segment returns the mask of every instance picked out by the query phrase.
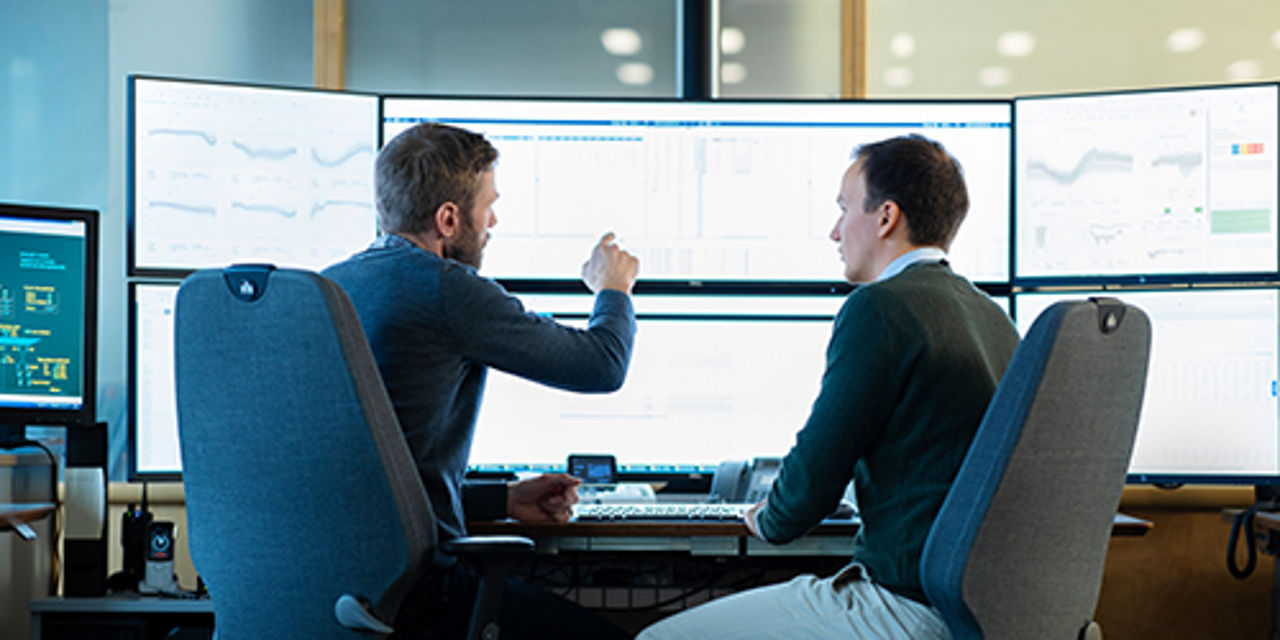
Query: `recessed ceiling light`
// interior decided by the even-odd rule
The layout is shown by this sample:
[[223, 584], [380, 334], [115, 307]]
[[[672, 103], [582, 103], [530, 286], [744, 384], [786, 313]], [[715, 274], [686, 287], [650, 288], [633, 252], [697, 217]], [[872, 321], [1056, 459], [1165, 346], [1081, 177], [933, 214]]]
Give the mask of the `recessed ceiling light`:
[[1171, 52], [1178, 53], [1184, 53], [1196, 51], [1204, 45], [1206, 37], [1202, 29], [1194, 27], [1176, 29], [1167, 37], [1166, 44], [1167, 49]]
[[1002, 55], [1010, 57], [1025, 57], [1031, 54], [1036, 46], [1036, 38], [1032, 33], [1025, 31], [1009, 31], [1000, 35], [997, 41], [997, 51]]
[[903, 32], [895, 35], [890, 42], [890, 50], [895, 56], [904, 58], [912, 56], [916, 49], [916, 42], [913, 36], [907, 32]]
[[603, 31], [601, 37], [602, 44], [606, 51], [614, 55], [624, 56], [637, 54], [642, 48], [643, 44], [642, 39], [636, 30], [629, 28], [611, 28]]
[[1243, 59], [1232, 62], [1227, 68], [1227, 76], [1232, 80], [1251, 80], [1256, 79], [1262, 76], [1262, 65], [1258, 60], [1250, 59]]
[[744, 64], [737, 62], [726, 62], [721, 67], [720, 81], [724, 84], [736, 85], [742, 83], [746, 78], [748, 74], [747, 68]]
[[651, 84], [654, 74], [654, 70], [649, 64], [636, 62], [630, 62], [619, 65], [616, 71], [617, 79], [624, 84], [639, 86]]
[[1271, 43], [1275, 48], [1280, 49], [1280, 30], [1277, 30], [1272, 34], [1271, 39]]
[[1007, 68], [996, 66], [991, 66], [981, 69], [978, 75], [978, 80], [980, 84], [986, 87], [1000, 87], [1005, 86], [1011, 83], [1013, 78], [1012, 74]]
[[745, 34], [740, 28], [734, 27], [726, 27], [721, 30], [721, 35], [720, 46], [723, 53], [729, 55], [733, 55], [741, 53], [745, 46]]
[[885, 84], [890, 87], [897, 88], [902, 88], [907, 87], [914, 83], [914, 73], [910, 68], [898, 66], [888, 68], [884, 71], [883, 78]]

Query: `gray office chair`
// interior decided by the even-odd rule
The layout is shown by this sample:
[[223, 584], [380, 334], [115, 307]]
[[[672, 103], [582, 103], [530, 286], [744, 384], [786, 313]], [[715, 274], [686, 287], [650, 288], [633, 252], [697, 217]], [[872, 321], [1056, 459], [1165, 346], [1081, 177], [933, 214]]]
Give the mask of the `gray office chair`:
[[412, 582], [429, 563], [453, 561], [449, 553], [477, 558], [482, 578], [468, 637], [494, 634], [504, 572], [513, 555], [533, 548], [527, 538], [481, 537], [458, 539], [438, 550], [432, 509], [386, 393], [362, 329], [348, 298], [337, 285], [315, 273], [256, 265], [198, 271], [183, 282], [177, 297], [175, 324], [176, 394], [191, 555], [212, 596], [218, 638], [333, 638], [387, 635]]
[[1038, 317], [1013, 356], [925, 543], [920, 573], [925, 591], [956, 639], [1036, 639], [1101, 638], [1101, 629], [1091, 620], [1097, 603], [1108, 542], [1133, 446], [1145, 386], [1150, 343], [1150, 322], [1141, 310], [1112, 299], [1092, 299], [1086, 302], [1057, 302]]

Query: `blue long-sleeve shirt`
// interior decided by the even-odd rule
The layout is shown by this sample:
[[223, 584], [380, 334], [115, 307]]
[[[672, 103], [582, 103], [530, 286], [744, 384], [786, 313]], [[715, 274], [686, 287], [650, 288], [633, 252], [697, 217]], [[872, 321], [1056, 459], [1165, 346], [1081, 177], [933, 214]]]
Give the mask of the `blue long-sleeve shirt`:
[[[346, 291], [356, 309], [435, 512], [441, 540], [465, 535], [463, 480], [488, 366], [558, 388], [583, 392], [616, 391], [625, 379], [635, 332], [634, 314], [629, 295], [608, 289], [598, 293], [587, 330], [577, 329], [529, 312], [497, 283], [479, 275], [472, 267], [425, 251], [399, 236], [387, 235], [374, 242], [368, 249], [323, 271]], [[539, 436], [531, 426], [530, 438]]]

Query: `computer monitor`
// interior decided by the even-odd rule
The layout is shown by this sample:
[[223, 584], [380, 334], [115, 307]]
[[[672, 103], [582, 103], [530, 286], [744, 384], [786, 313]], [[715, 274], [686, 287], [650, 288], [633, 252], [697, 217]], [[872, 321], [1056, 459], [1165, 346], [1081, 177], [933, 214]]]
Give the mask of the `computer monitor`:
[[[833, 319], [845, 297], [760, 297], [636, 296], [638, 330], [628, 374], [622, 389], [610, 394], [579, 394], [548, 388], [490, 368], [469, 460], [472, 471], [563, 470], [567, 456], [573, 453], [614, 454], [621, 472], [679, 472], [712, 471], [720, 460], [786, 455], [817, 396]], [[569, 324], [584, 326], [591, 305], [591, 296], [518, 294], [529, 310], [552, 315]]]
[[829, 235], [839, 213], [834, 201], [854, 149], [861, 144], [899, 135], [922, 134], [943, 144], [963, 165], [971, 201], [969, 214], [950, 251], [955, 270], [978, 282], [1007, 282], [1009, 275], [1011, 148], [1011, 104], [1006, 101], [894, 102], [884, 101], [760, 102], [706, 101], [506, 99], [388, 96], [383, 99], [383, 143], [417, 122], [436, 121], [483, 133], [499, 150], [497, 219], [483, 272], [500, 279], [574, 278], [589, 243], [606, 230], [616, 231], [624, 245], [641, 259], [645, 280], [700, 281], [839, 281], [843, 270]]
[[26, 424], [91, 425], [95, 422], [98, 259], [98, 213], [90, 210], [0, 203], [0, 441], [21, 436]]
[[376, 235], [372, 183], [378, 136], [378, 99], [376, 95], [227, 84], [134, 76], [129, 78], [128, 157], [129, 270], [132, 275], [181, 275], [197, 269], [246, 262], [268, 262], [283, 266], [319, 269], [363, 249]]
[[128, 424], [130, 457], [129, 474], [131, 480], [176, 480], [181, 478], [181, 457], [177, 426], [174, 375], [174, 310], [179, 283], [135, 282], [129, 284], [129, 398]]
[[1039, 281], [1157, 281], [1174, 279], [1275, 280], [1277, 269], [1277, 202], [1279, 177], [1277, 161], [1278, 84], [1264, 84], [1099, 94], [1020, 98], [1015, 101], [1016, 280], [1024, 284]]
[[1152, 345], [1144, 401], [1128, 479], [1134, 483], [1216, 483], [1267, 484], [1280, 482], [1280, 407], [1277, 400], [1278, 338], [1280, 331], [1280, 292], [1273, 288], [1226, 288], [1092, 293], [1045, 293], [1017, 294], [1013, 301], [1019, 329], [1025, 333], [1037, 316], [1054, 301], [1098, 295], [1113, 296], [1144, 309], [1152, 322]]
[[[523, 470], [563, 470], [568, 453], [615, 453], [623, 471], [664, 473], [713, 470], [719, 460], [785, 455], [816, 397], [833, 319], [845, 296], [737, 296], [656, 295], [632, 297], [640, 316], [636, 347], [624, 389], [611, 395], [574, 394], [545, 387], [490, 368], [469, 465], [473, 471], [506, 473]], [[129, 434], [130, 438], [130, 479], [175, 480], [182, 476], [174, 396], [173, 313], [178, 283], [136, 282], [130, 284]], [[595, 298], [582, 294], [520, 293], [527, 309], [584, 327]], [[1007, 311], [1009, 298], [998, 295], [992, 299]]]

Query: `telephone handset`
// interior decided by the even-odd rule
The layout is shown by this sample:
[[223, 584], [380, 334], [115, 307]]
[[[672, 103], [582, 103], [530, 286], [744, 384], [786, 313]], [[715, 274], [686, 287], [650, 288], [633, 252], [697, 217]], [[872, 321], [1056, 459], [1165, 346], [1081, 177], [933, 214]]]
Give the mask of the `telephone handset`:
[[758, 502], [766, 497], [781, 467], [782, 458], [756, 458], [749, 463], [742, 460], [728, 460], [720, 463], [712, 482], [710, 500], [714, 502], [749, 503]]
[[[767, 497], [782, 465], [782, 458], [756, 458], [750, 463], [740, 460], [728, 460], [720, 463], [713, 479], [709, 498], [710, 502], [756, 503]], [[850, 482], [836, 509], [827, 517], [842, 520], [856, 517], [857, 511], [854, 484]]]

